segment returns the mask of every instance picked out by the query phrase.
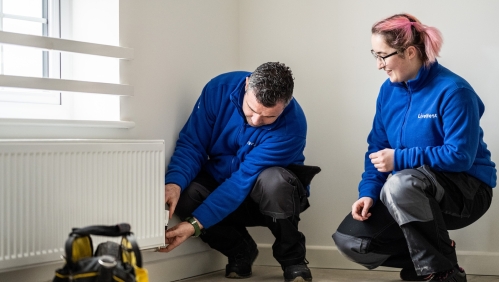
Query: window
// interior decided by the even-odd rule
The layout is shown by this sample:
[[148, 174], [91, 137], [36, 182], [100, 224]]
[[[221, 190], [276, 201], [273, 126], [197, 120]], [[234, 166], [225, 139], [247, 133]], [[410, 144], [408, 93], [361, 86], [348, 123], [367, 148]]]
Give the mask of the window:
[[[119, 35], [118, 20], [119, 0], [0, 0], [0, 65], [0, 118], [85, 120], [120, 121], [120, 95], [132, 95], [131, 87], [119, 84], [120, 59], [131, 59], [134, 50], [118, 47]], [[46, 46], [60, 46], [47, 51]]]
[[[50, 22], [49, 19], [49, 0], [0, 0], [0, 30], [10, 32], [43, 36], [59, 37], [59, 31], [58, 16], [54, 17], [54, 9], [57, 15], [60, 8], [57, 6], [51, 9]], [[58, 54], [51, 54], [47, 51], [36, 49], [4, 44], [0, 46], [0, 74], [5, 75], [13, 75], [33, 77], [47, 77], [60, 78], [59, 58]], [[44, 91], [27, 90], [21, 91], [17, 89], [0, 88], [0, 102], [34, 103], [47, 104], [60, 104], [60, 93]], [[52, 7], [55, 1], [50, 1]], [[53, 59], [51, 63], [49, 59]]]

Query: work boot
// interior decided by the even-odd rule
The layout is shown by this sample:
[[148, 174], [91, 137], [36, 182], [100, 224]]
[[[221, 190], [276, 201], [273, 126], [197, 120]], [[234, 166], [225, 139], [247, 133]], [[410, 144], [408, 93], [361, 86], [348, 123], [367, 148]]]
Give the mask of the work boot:
[[239, 253], [232, 257], [227, 258], [229, 263], [226, 266], [226, 272], [225, 277], [238, 279], [245, 278], [249, 278], [252, 274], [252, 265], [258, 255], [258, 250], [255, 245], [255, 247], [246, 252]]
[[452, 268], [453, 269], [424, 276], [418, 276], [414, 270], [411, 271], [414, 273], [411, 273], [409, 268], [403, 269], [400, 273], [400, 278], [405, 281], [442, 281], [463, 282], [467, 282], [466, 274], [463, 268], [459, 267]]
[[[400, 272], [400, 279], [404, 281], [428, 281], [432, 280], [437, 281], [447, 281], [445, 280], [434, 280], [436, 279], [435, 275], [439, 275], [442, 273], [434, 273], [429, 275], [419, 276], [418, 275], [413, 267], [409, 268], [403, 268]], [[451, 240], [451, 246], [455, 248], [456, 248], [456, 244], [454, 240]], [[458, 266], [456, 267], [460, 272], [464, 273], [464, 271], [463, 269]], [[454, 280], [457, 281], [466, 281], [466, 277], [465, 280]], [[451, 281], [455, 281], [453, 280], [448, 280]], [[466, 276], [465, 273], [464, 277]], [[446, 272], [441, 272], [444, 273]]]
[[428, 280], [434, 281], [455, 282], [465, 282], [467, 281], [466, 274], [463, 268], [458, 267], [450, 270], [433, 274], [432, 273], [432, 277]]
[[310, 269], [307, 267], [308, 261], [305, 260], [302, 264], [293, 265], [285, 267], [284, 272], [284, 278], [286, 282], [299, 282], [312, 281], [312, 277]]

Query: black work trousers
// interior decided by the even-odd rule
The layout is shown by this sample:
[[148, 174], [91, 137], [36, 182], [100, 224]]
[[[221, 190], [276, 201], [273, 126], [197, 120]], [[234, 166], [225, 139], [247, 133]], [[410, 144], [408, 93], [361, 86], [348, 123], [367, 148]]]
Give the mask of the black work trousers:
[[[265, 170], [260, 174], [249, 195], [237, 209], [220, 222], [202, 231], [200, 238], [212, 248], [229, 257], [234, 257], [241, 254], [248, 254], [250, 250], [255, 249], [256, 245], [245, 227], [262, 226], [269, 228], [275, 238], [273, 246], [273, 256], [281, 265], [283, 269], [288, 266], [304, 262], [306, 252], [304, 235], [298, 230], [299, 214], [309, 205], [305, 189], [294, 173], [287, 169], [279, 167], [272, 167]], [[219, 185], [208, 173], [202, 171], [181, 194], [175, 213], [182, 219], [190, 215]]]
[[464, 228], [477, 220], [490, 208], [492, 196], [492, 189], [481, 181], [465, 173], [453, 173], [432, 171], [429, 167], [425, 166], [417, 169], [410, 169], [399, 172], [388, 179], [381, 192], [381, 199], [369, 210], [371, 217], [365, 221], [356, 221], [349, 213], [332, 236], [339, 250], [349, 259], [371, 269], [381, 266], [401, 268], [414, 268], [419, 276], [447, 270], [457, 266], [457, 258], [455, 249], [447, 231]]

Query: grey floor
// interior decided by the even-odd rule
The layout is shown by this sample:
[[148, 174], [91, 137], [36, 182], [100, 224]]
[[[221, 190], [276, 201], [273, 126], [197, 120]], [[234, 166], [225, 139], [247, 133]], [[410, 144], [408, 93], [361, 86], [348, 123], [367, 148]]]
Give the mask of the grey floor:
[[[347, 281], [356, 281], [360, 282], [365, 281], [381, 281], [386, 282], [395, 281], [399, 281], [398, 272], [386, 271], [349, 270], [311, 268], [314, 282]], [[244, 279], [240, 280], [228, 279], [224, 277], [225, 270], [222, 270], [199, 276], [191, 278], [180, 280], [182, 282], [196, 282], [200, 281], [207, 282], [240, 282], [263, 281], [283, 281], [282, 271], [280, 267], [266, 266], [253, 266], [253, 274], [251, 278]], [[467, 275], [467, 281], [478, 282], [499, 281], [499, 276], [489, 276]]]

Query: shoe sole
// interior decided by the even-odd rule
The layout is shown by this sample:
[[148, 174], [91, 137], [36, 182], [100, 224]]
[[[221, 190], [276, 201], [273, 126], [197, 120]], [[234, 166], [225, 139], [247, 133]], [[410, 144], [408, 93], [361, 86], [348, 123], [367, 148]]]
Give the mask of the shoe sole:
[[464, 272], [458, 274], [451, 278], [454, 280], [449, 280], [449, 281], [466, 282], [467, 280], [466, 273]]
[[[465, 271], [458, 273], [446, 280], [444, 281], [453, 282], [467, 282], [467, 279]], [[410, 278], [402, 279], [404, 278], [400, 277], [401, 280], [406, 281], [428, 281], [433, 280], [433, 277], [429, 278], [430, 279], [425, 279], [421, 276], [415, 276], [417, 277], [413, 277], [413, 279], [408, 279]]]
[[300, 276], [295, 278], [291, 280], [288, 279], [284, 281], [286, 282], [308, 282], [312, 281], [312, 278], [308, 279], [304, 279], [304, 278]]
[[239, 275], [235, 272], [231, 272], [225, 276], [226, 278], [237, 279], [243, 279], [251, 277], [252, 273], [249, 273], [249, 275], [243, 275], [245, 276]]

